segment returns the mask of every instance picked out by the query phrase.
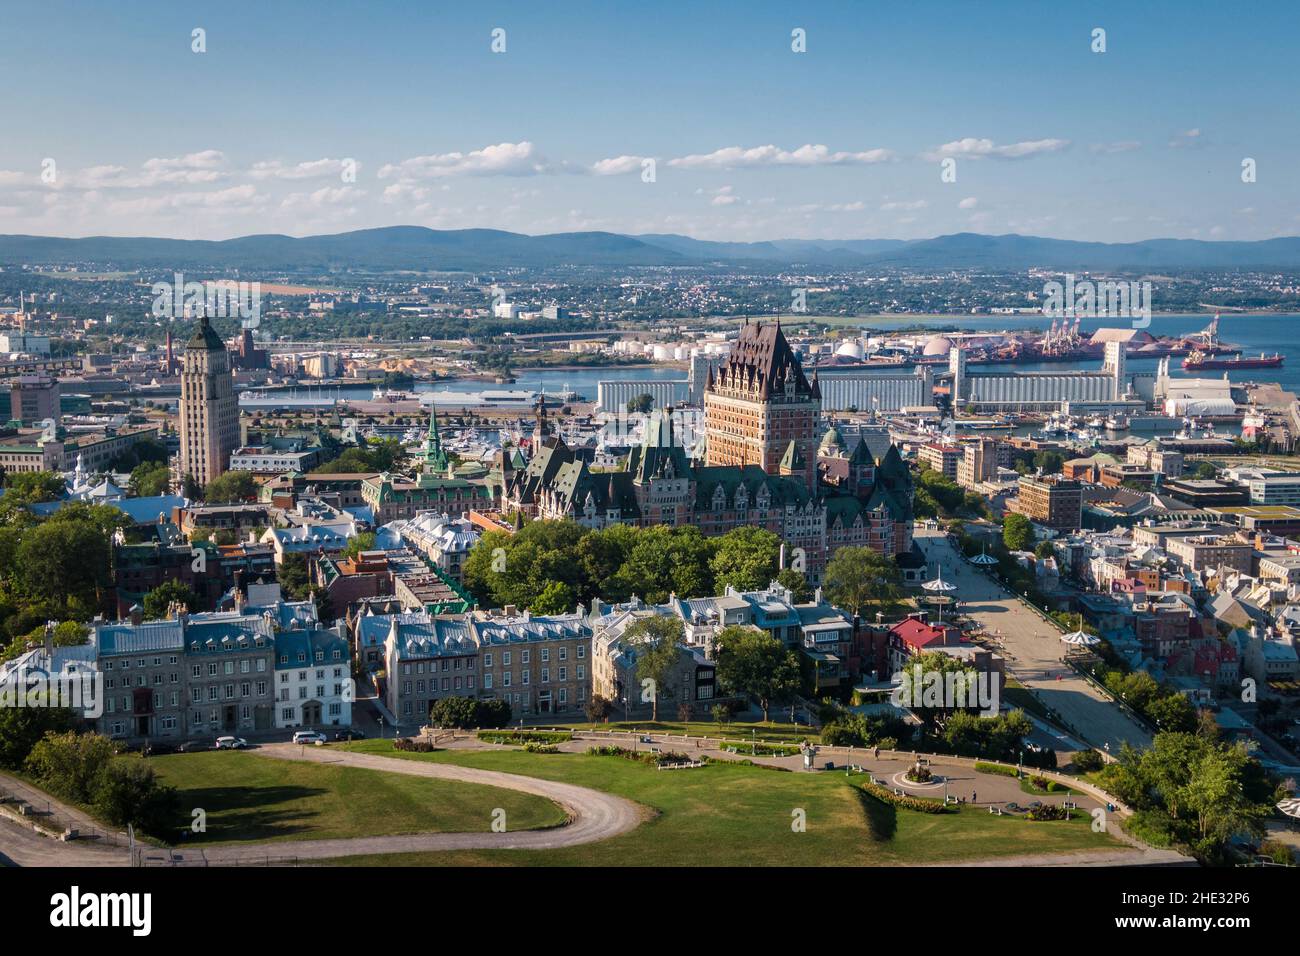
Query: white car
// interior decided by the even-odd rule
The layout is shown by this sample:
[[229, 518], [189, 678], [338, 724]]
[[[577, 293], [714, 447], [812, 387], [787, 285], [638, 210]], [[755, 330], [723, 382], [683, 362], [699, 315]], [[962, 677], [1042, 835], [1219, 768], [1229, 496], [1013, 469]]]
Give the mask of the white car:
[[246, 740], [242, 738], [231, 736], [223, 736], [217, 738], [215, 744], [216, 749], [245, 749], [248, 745]]
[[323, 734], [313, 731], [299, 731], [294, 734], [292, 742], [297, 745], [308, 745], [306, 744], [323, 745], [326, 743], [326, 738]]

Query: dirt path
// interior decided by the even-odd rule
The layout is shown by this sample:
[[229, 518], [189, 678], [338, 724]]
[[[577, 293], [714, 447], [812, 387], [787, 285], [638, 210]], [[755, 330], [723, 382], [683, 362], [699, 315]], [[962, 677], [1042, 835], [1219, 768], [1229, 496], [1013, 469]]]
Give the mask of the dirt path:
[[267, 857], [292, 857], [300, 860], [387, 853], [484, 849], [556, 849], [604, 840], [635, 829], [644, 819], [643, 808], [628, 799], [579, 786], [495, 771], [364, 754], [328, 748], [298, 748], [291, 744], [272, 744], [252, 752], [271, 759], [303, 760], [498, 787], [536, 795], [554, 801], [567, 811], [571, 822], [551, 829], [497, 832], [433, 833], [220, 846], [183, 851], [186, 858], [197, 857], [211, 864], [232, 864], [261, 861]]

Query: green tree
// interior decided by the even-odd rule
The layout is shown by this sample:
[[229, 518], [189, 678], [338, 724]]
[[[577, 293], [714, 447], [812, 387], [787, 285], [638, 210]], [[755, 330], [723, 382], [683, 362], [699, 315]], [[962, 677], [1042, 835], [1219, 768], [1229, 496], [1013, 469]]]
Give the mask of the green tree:
[[169, 604], [173, 602], [182, 604], [192, 612], [201, 610], [199, 597], [193, 589], [179, 580], [174, 579], [165, 581], [144, 596], [143, 605], [145, 620], [160, 620], [166, 618]]
[[807, 603], [812, 600], [814, 593], [803, 572], [790, 568], [785, 568], [778, 572], [776, 579], [778, 583], [791, 591], [794, 603]]
[[800, 671], [797, 656], [778, 639], [757, 628], [732, 626], [723, 629], [713, 640], [718, 680], [727, 691], [757, 700], [763, 712], [763, 720], [768, 721], [771, 704], [789, 701], [797, 693], [800, 682]]
[[1006, 547], [1012, 551], [1026, 551], [1032, 547], [1034, 540], [1034, 533], [1032, 524], [1028, 518], [1018, 513], [1010, 512], [1005, 515], [1003, 523], [1003, 540]]
[[373, 550], [375, 547], [376, 535], [372, 532], [361, 532], [349, 540], [345, 553], [347, 557], [356, 558], [361, 552]]
[[613, 704], [609, 699], [597, 694], [592, 694], [584, 706], [584, 712], [588, 721], [592, 723], [606, 722], [613, 708]]
[[47, 734], [33, 747], [25, 765], [26, 769], [54, 794], [77, 803], [87, 804], [93, 802], [96, 780], [115, 755], [115, 746], [108, 738], [98, 734], [79, 734], [73, 731]]
[[1211, 480], [1217, 477], [1218, 471], [1215, 465], [1208, 461], [1201, 461], [1198, 465], [1194, 473], [1194, 478], [1198, 480]]
[[60, 734], [70, 731], [74, 722], [74, 715], [69, 709], [49, 707], [22, 707], [2, 706], [0, 710], [0, 768], [11, 770], [21, 769], [37, 743], [48, 734]]
[[628, 400], [626, 404], [626, 410], [630, 413], [648, 413], [654, 408], [654, 397], [647, 393], [642, 393]]
[[27, 531], [17, 549], [15, 561], [19, 583], [28, 597], [58, 607], [90, 609], [99, 608], [102, 590], [109, 585], [110, 549], [108, 537], [89, 521], [69, 520], [49, 520]]
[[836, 551], [826, 567], [824, 591], [834, 604], [860, 615], [868, 607], [873, 605], [886, 612], [901, 599], [901, 573], [893, 561], [867, 547], [843, 547]]
[[751, 591], [766, 587], [777, 576], [781, 541], [773, 532], [753, 526], [741, 526], [716, 539], [716, 549], [711, 565], [717, 590], [721, 592], [729, 585], [741, 591]]
[[624, 632], [624, 639], [632, 648], [635, 656], [636, 678], [641, 687], [626, 689], [629, 694], [641, 692], [643, 702], [648, 694], [652, 708], [652, 721], [658, 722], [658, 702], [661, 697], [670, 696], [674, 690], [668, 684], [680, 657], [679, 645], [684, 633], [684, 626], [680, 618], [655, 615], [636, 619]]
[[7, 473], [5, 481], [5, 500], [26, 504], [52, 501], [64, 494], [66, 486], [62, 476], [52, 471], [27, 472]]
[[542, 615], [555, 615], [568, 613], [573, 611], [577, 603], [572, 587], [564, 582], [554, 581], [548, 584], [530, 607], [532, 613]]
[[179, 806], [178, 794], [175, 788], [161, 783], [153, 769], [137, 757], [113, 759], [101, 770], [93, 785], [93, 804], [99, 815], [115, 826], [133, 825], [153, 834], [163, 834], [171, 829]]
[[132, 469], [128, 483], [128, 488], [132, 494], [138, 497], [151, 497], [166, 494], [170, 484], [170, 473], [166, 463], [144, 462]]
[[232, 503], [252, 500], [257, 496], [258, 487], [251, 473], [246, 471], [228, 471], [211, 480], [204, 490], [204, 500], [209, 504]]
[[310, 583], [307, 556], [302, 553], [290, 553], [285, 555], [283, 560], [277, 569], [277, 579], [284, 594], [293, 600], [304, 600], [310, 592]]

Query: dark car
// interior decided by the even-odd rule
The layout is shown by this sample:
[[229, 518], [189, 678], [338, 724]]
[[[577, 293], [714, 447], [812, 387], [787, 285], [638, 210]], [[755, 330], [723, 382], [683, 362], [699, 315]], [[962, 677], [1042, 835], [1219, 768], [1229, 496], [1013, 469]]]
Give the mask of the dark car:
[[348, 741], [365, 739], [365, 735], [358, 731], [349, 729], [336, 732], [333, 739], [336, 741]]

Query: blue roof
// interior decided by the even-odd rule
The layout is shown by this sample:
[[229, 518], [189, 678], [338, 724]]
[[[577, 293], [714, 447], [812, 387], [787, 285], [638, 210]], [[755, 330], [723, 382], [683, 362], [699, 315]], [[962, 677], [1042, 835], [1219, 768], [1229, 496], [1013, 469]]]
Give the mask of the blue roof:
[[153, 524], [158, 522], [160, 516], [170, 521], [173, 508], [184, 508], [188, 501], [184, 496], [171, 495], [119, 499], [111, 504], [124, 512], [137, 524]]
[[[347, 642], [331, 631], [323, 629], [282, 631], [275, 635], [276, 669], [288, 669], [316, 664], [316, 652], [323, 654], [322, 662], [344, 662], [350, 660], [350, 652]], [[334, 658], [334, 651], [339, 651], [339, 658]]]

